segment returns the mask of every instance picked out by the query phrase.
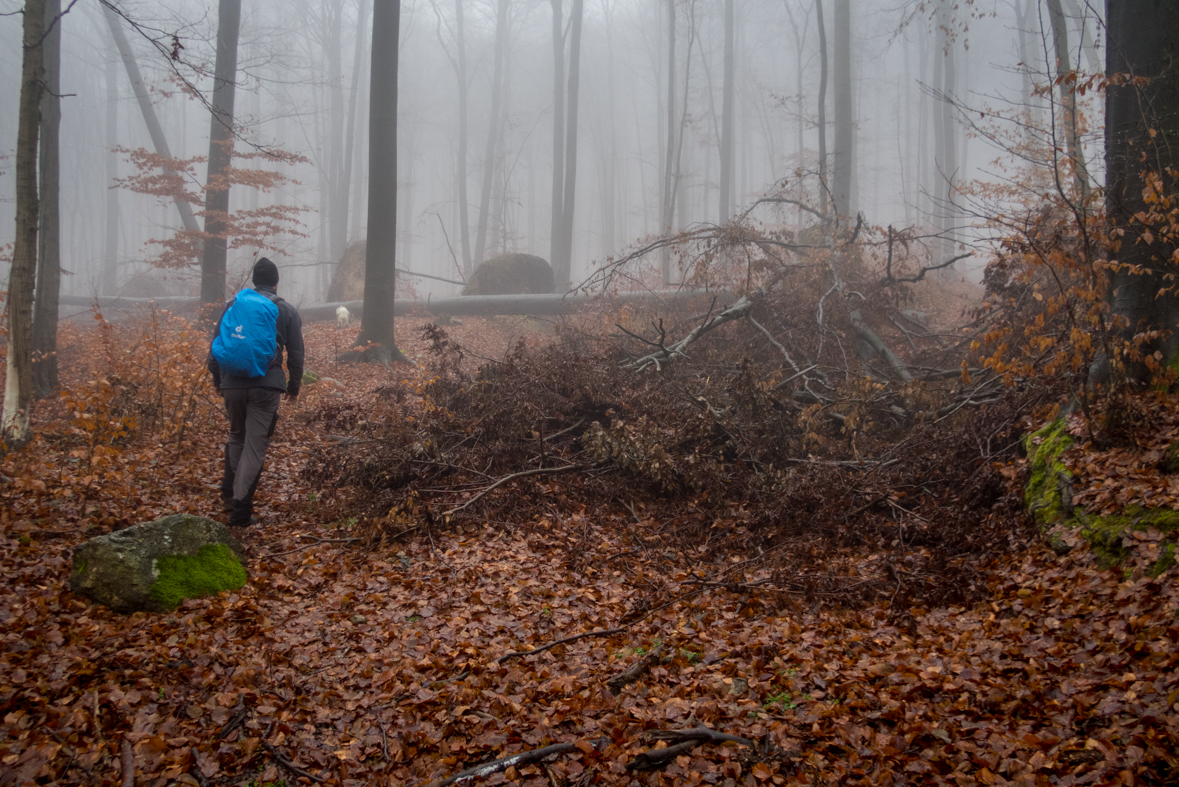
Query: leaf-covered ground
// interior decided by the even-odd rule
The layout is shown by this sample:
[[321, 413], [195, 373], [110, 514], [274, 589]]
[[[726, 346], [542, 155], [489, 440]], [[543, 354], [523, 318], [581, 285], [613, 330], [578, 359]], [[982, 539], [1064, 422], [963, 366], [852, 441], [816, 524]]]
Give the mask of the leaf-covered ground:
[[[123, 784], [129, 766], [137, 784], [425, 784], [518, 752], [569, 742], [575, 747], [542, 763], [523, 764], [464, 783], [587, 784], [1165, 784], [1179, 782], [1179, 599], [1171, 570], [1152, 580], [1144, 571], [1159, 556], [1163, 535], [1136, 533], [1128, 562], [1103, 572], [1082, 544], [1061, 557], [1035, 540], [984, 567], [988, 592], [973, 605], [895, 608], [887, 597], [866, 606], [841, 607], [818, 592], [781, 593], [753, 563], [735, 584], [707, 584], [743, 558], [660, 538], [663, 523], [640, 508], [632, 515], [604, 505], [516, 521], [465, 523], [367, 549], [353, 543], [348, 520], [329, 521], [328, 508], [300, 479], [312, 450], [329, 438], [315, 414], [326, 401], [368, 401], [374, 390], [416, 379], [405, 371], [333, 366], [329, 360], [352, 336], [325, 326], [309, 327], [310, 366], [322, 375], [295, 407], [285, 405], [260, 492], [260, 524], [247, 535], [252, 581], [239, 593], [187, 602], [173, 614], [122, 616], [92, 605], [67, 591], [70, 549], [88, 536], [173, 511], [214, 514], [223, 425], [192, 361], [204, 340], [171, 325], [144, 342], [111, 337], [104, 347], [136, 347], [105, 363], [119, 379], [93, 379], [93, 333], [66, 332], [62, 359], [69, 399], [38, 410], [39, 442], [3, 459], [3, 508], [0, 512], [0, 784]], [[650, 732], [702, 726], [753, 741], [684, 748], [663, 771], [627, 770], [641, 752], [666, 745], [647, 739]], [[540, 331], [524, 321], [470, 321], [456, 329], [459, 340], [491, 358]], [[128, 380], [137, 380], [135, 408], [121, 400]], [[574, 477], [545, 480], [554, 499]]]

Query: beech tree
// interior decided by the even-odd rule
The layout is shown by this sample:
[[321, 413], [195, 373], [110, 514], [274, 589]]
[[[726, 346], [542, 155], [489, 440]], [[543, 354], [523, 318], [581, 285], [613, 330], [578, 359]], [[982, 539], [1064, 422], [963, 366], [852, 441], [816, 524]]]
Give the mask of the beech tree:
[[[1170, 0], [1107, 0], [1107, 74], [1116, 79], [1106, 91], [1106, 204], [1115, 245], [1111, 277], [1113, 312], [1126, 320], [1129, 337], [1144, 331], [1170, 331], [1147, 343], [1146, 350], [1160, 350], [1169, 361], [1179, 347], [1179, 298], [1176, 291], [1174, 255], [1178, 246], [1170, 212], [1161, 198], [1174, 191], [1179, 160], [1172, 143], [1179, 131], [1179, 73], [1172, 62], [1179, 47], [1179, 6]], [[1129, 370], [1132, 377], [1147, 380], [1147, 368], [1138, 364]]]
[[201, 303], [213, 303], [225, 300], [225, 285], [227, 262], [227, 241], [225, 229], [229, 211], [230, 180], [228, 176], [233, 155], [234, 137], [234, 107], [236, 80], [238, 39], [240, 28], [241, 0], [219, 0], [217, 47], [212, 105], [209, 152], [206, 183], [205, 216], [205, 235], [201, 271]]
[[38, 254], [32, 334], [34, 387], [37, 395], [45, 398], [58, 387], [57, 340], [58, 304], [61, 277], [60, 254], [59, 181], [59, 132], [61, 116], [60, 87], [61, 35], [61, 0], [47, 0], [45, 7], [45, 22], [47, 29], [43, 46], [44, 90], [41, 101], [39, 156], [40, 160], [39, 182], [40, 214]]
[[16, 230], [8, 285], [6, 379], [3, 412], [1, 421], [5, 443], [10, 447], [24, 446], [31, 438], [30, 420], [34, 391], [31, 342], [34, 281], [37, 259], [37, 238], [39, 215], [37, 172], [37, 151], [43, 81], [42, 71], [46, 0], [26, 0], [23, 11], [23, 51], [15, 169], [16, 207]]
[[370, 83], [368, 231], [367, 235], [362, 325], [356, 344], [361, 350], [346, 355], [350, 359], [361, 359], [388, 364], [393, 361], [411, 362], [396, 346], [394, 335], [397, 181], [397, 115], [400, 0], [374, 0], [373, 10]]

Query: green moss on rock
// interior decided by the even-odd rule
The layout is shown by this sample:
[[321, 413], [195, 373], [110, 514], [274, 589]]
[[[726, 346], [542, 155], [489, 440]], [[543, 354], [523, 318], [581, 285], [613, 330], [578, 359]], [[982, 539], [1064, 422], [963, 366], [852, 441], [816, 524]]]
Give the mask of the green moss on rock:
[[1066, 488], [1072, 477], [1059, 457], [1074, 441], [1067, 431], [1064, 420], [1058, 418], [1025, 438], [1025, 446], [1029, 461], [1031, 475], [1025, 491], [1025, 503], [1039, 524], [1048, 525], [1071, 515], [1071, 501], [1066, 498]]
[[150, 596], [165, 609], [175, 609], [184, 599], [201, 597], [227, 590], [234, 590], [243, 586], [247, 580], [246, 570], [231, 549], [225, 544], [208, 544], [200, 547], [196, 555], [166, 555], [156, 559], [155, 566], [159, 576], [150, 589]]
[[313, 371], [305, 369], [302, 378], [302, 385], [312, 385], [319, 381], [319, 374]]

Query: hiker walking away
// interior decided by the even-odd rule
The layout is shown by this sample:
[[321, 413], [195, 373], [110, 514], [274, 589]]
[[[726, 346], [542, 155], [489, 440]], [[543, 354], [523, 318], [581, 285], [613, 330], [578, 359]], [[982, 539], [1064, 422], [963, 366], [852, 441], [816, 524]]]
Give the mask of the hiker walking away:
[[[278, 267], [264, 256], [255, 263], [252, 273], [253, 289], [244, 289], [225, 306], [206, 361], [217, 393], [224, 398], [231, 429], [225, 447], [221, 497], [223, 511], [229, 515], [229, 526], [245, 527], [253, 523], [253, 500], [270, 440], [277, 424], [280, 399], [284, 393], [289, 402], [298, 398], [303, 377], [304, 349], [300, 316], [296, 308], [278, 296], [276, 289], [279, 279]], [[284, 348], [289, 380], [282, 369]]]

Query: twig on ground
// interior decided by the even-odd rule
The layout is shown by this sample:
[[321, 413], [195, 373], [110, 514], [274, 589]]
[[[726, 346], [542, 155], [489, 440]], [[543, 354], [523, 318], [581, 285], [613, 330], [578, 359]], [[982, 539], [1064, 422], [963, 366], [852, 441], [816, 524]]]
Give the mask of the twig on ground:
[[122, 774], [121, 783], [122, 787], [134, 787], [135, 783], [135, 761], [133, 748], [131, 742], [124, 738], [121, 747], [121, 766]]
[[672, 745], [664, 748], [652, 749], [641, 753], [625, 766], [627, 770], [643, 771], [660, 769], [667, 766], [678, 756], [685, 754], [700, 743], [715, 743], [732, 742], [753, 748], [756, 744], [750, 739], [719, 732], [705, 727], [700, 726], [684, 730], [655, 731], [649, 735], [649, 739], [671, 741]]
[[593, 638], [609, 636], [624, 632], [631, 624], [624, 626], [607, 630], [600, 630], [582, 633], [558, 640], [526, 652], [512, 652], [497, 659], [497, 664], [513, 659], [537, 654], [548, 650], [558, 645], [568, 643], [586, 638]]
[[644, 675], [654, 664], [658, 663], [663, 645], [661, 640], [649, 654], [624, 671], [606, 681], [606, 685], [615, 696], [619, 695], [624, 687], [634, 682]]
[[569, 472], [588, 469], [588, 465], [577, 464], [553, 468], [541, 468], [509, 474], [497, 480], [485, 488], [465, 503], [443, 512], [443, 516], [449, 516], [465, 509], [494, 489], [508, 482], [519, 478], [542, 474], [549, 474]]
[[[45, 726], [45, 731], [59, 743], [71, 752], [71, 758], [63, 770], [63, 773], [67, 772], [77, 758], [77, 749], [70, 745], [53, 730]], [[78, 764], [89, 777], [93, 779], [93, 773], [88, 766], [79, 761]]]
[[[464, 781], [484, 778], [505, 770], [510, 767], [534, 763], [555, 755], [582, 749], [575, 743], [560, 743], [534, 750], [521, 752], [468, 769], [445, 779], [431, 782], [426, 787], [444, 787]], [[589, 742], [596, 749], [606, 743], [607, 739], [601, 738]]]
[[220, 740], [225, 738], [241, 725], [245, 720], [248, 714], [249, 710], [245, 703], [244, 697], [240, 697], [235, 710], [234, 714], [230, 719], [214, 736], [214, 740]]
[[324, 779], [301, 768], [294, 763], [270, 744], [264, 741], [261, 744], [275, 759], [279, 764], [294, 774], [308, 778], [317, 783], [321, 783]]

